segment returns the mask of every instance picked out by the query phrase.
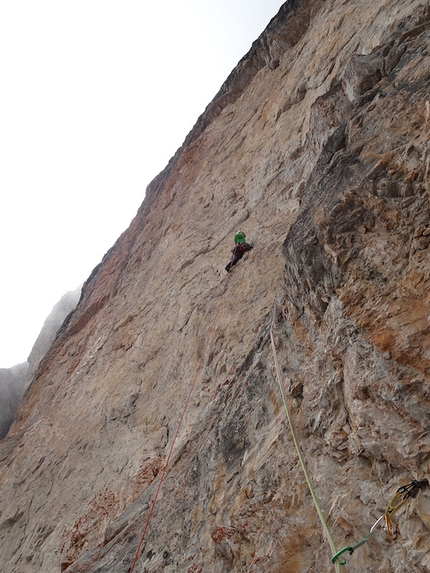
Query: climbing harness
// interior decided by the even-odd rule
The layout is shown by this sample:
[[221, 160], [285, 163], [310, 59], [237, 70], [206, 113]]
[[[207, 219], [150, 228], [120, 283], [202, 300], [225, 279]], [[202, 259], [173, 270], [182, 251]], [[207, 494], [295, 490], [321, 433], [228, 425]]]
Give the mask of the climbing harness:
[[229, 273], [221, 282], [225, 282], [225, 287], [221, 293], [219, 301], [213, 318], [210, 324], [204, 347], [188, 394], [186, 400], [177, 428], [164, 465], [162, 469], [158, 485], [143, 530], [132, 564], [127, 573], [133, 573], [136, 564], [139, 557], [146, 534], [161, 489], [173, 451], [187, 409], [200, 371], [202, 366], [216, 319], [218, 315], [223, 294], [226, 292], [229, 276]]
[[[336, 553], [336, 548], [329, 529], [324, 517], [310, 479], [302, 453], [299, 445], [286, 398], [280, 373], [279, 363], [276, 350], [272, 328], [271, 327], [270, 334], [272, 349], [274, 359], [276, 376], [280, 390], [287, 419], [294, 444], [299, 460], [304, 475], [317, 512], [322, 526], [327, 538], [333, 553]], [[339, 573], [341, 563], [337, 561], [333, 561], [337, 573]]]

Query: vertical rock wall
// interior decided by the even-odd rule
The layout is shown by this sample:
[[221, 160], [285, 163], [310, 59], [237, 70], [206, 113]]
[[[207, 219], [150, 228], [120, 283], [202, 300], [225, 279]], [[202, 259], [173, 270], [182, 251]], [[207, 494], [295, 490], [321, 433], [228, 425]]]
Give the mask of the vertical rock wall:
[[[42, 362], [8, 436], [0, 444], [0, 554], [5, 572], [123, 573], [130, 569], [173, 439], [174, 449], [136, 566], [136, 572], [333, 572], [330, 547], [324, 535], [293, 445], [276, 380], [269, 333], [273, 332], [294, 423], [315, 491], [337, 547], [354, 544], [368, 533], [398, 487], [413, 480], [424, 480], [429, 473], [429, 244], [430, 84], [429, 67], [430, 13], [427, 0], [299, 1], [287, 2], [230, 76], [164, 172], [151, 184], [138, 215], [85, 284], [81, 300]], [[430, 490], [423, 489], [394, 515], [395, 535], [389, 538], [382, 526], [352, 555], [344, 571], [394, 573], [430, 571]], [[243, 228], [255, 248], [226, 276], [233, 233]]]

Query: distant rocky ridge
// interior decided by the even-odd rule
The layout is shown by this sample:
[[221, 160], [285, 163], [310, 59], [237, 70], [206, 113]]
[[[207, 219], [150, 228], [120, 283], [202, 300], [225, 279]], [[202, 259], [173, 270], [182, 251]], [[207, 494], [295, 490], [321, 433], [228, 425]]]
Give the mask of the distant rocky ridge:
[[31, 352], [26, 362], [15, 366], [11, 368], [0, 368], [0, 440], [6, 435], [15, 415], [25, 390], [30, 384], [41, 361], [50, 347], [55, 338], [57, 332], [64, 320], [77, 305], [81, 291], [81, 287], [73, 291], [67, 292], [53, 308], [51, 312], [45, 321], [40, 333], [34, 344]]
[[25, 389], [26, 377], [28, 369], [28, 363], [24, 362], [11, 368], [0, 368], [0, 440], [6, 435], [14, 419], [17, 410]]
[[61, 297], [61, 299], [56, 303], [51, 312], [45, 321], [43, 326], [35, 342], [28, 358], [27, 386], [30, 384], [34, 377], [41, 361], [51, 346], [59, 329], [68, 315], [75, 309], [80, 297], [82, 287], [80, 286], [73, 291], [69, 291]]
[[[333, 549], [323, 531], [292, 440], [274, 366], [275, 352], [298, 440], [319, 505], [337, 549], [353, 546], [371, 532], [398, 488], [415, 480], [424, 484], [430, 473], [430, 80], [430, 11], [428, 0], [290, 0], [284, 6], [230, 76], [165, 170], [152, 183], [134, 220], [86, 281], [77, 308], [64, 322], [38, 368], [7, 436], [0, 442], [0, 559], [5, 573], [126, 573], [134, 564], [136, 573], [324, 573], [340, 570], [332, 563]], [[348, 556], [347, 573], [430, 573], [430, 490], [422, 485], [393, 516], [393, 536], [379, 522], [374, 534]], [[225, 272], [235, 231], [242, 228], [254, 247], [227, 276]], [[164, 475], [154, 513], [149, 511]]]

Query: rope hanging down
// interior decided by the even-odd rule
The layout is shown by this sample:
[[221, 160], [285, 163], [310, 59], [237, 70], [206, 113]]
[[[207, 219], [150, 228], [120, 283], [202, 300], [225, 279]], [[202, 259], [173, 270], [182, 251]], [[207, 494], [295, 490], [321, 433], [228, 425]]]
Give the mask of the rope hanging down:
[[225, 281], [225, 287], [221, 294], [214, 316], [210, 324], [204, 348], [191, 385], [178, 425], [164, 465], [161, 474], [160, 478], [150, 509], [133, 561], [128, 573], [133, 573], [136, 564], [139, 557], [148, 527], [153, 514], [154, 510], [167, 470], [173, 451], [177, 438], [197, 380], [199, 372], [200, 372], [215, 322], [219, 312], [221, 299], [227, 288], [227, 285], [230, 275], [227, 275], [221, 283]]
[[[300, 464], [302, 469], [311, 495], [323, 529], [325, 532], [331, 548], [332, 552], [336, 554], [336, 548], [332, 537], [313, 488], [299, 444], [297, 438], [294, 426], [292, 420], [282, 382], [276, 348], [272, 329], [271, 327], [270, 334], [272, 349], [274, 359], [276, 376], [280, 390], [288, 423]], [[337, 573], [340, 573], [340, 563], [333, 561]]]
[[385, 512], [374, 524], [367, 535], [353, 546], [347, 546], [336, 553], [335, 545], [321, 510], [310, 480], [302, 453], [299, 445], [289, 409], [282, 382], [274, 338], [272, 328], [270, 334], [276, 374], [290, 430], [298, 457], [310, 492], [323, 528], [326, 534], [333, 553], [331, 560], [335, 566], [338, 573], [341, 565], [345, 565], [347, 562], [345, 558], [341, 559], [341, 556], [346, 553], [351, 554], [358, 548], [368, 541], [375, 531], [379, 523], [384, 519], [387, 533], [393, 537], [393, 525], [391, 521], [392, 516], [411, 498], [416, 496], [419, 489], [424, 489], [428, 484], [428, 480], [419, 481], [415, 480], [404, 486], [399, 487], [390, 501]]

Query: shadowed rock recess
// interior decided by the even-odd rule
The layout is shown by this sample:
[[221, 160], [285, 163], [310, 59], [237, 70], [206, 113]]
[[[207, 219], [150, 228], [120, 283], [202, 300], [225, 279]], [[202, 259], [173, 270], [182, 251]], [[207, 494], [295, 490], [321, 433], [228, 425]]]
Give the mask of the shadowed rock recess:
[[[272, 330], [294, 425], [315, 491], [337, 549], [353, 545], [367, 535], [399, 486], [430, 477], [430, 187], [430, 12], [427, 0], [295, 0], [286, 2], [225, 83], [165, 170], [152, 182], [134, 220], [85, 283], [79, 304], [63, 325], [35, 375], [7, 437], [0, 444], [0, 557], [3, 573], [127, 573], [131, 567], [189, 392], [193, 388], [134, 571], [152, 573], [301, 573], [334, 571], [330, 549], [295, 452], [275, 374], [269, 334]], [[430, 488], [423, 488], [394, 514], [395, 536], [390, 537], [381, 524], [365, 544], [355, 550], [342, 570], [352, 573], [430, 572]], [[233, 234], [241, 227], [254, 247], [226, 277]]]

